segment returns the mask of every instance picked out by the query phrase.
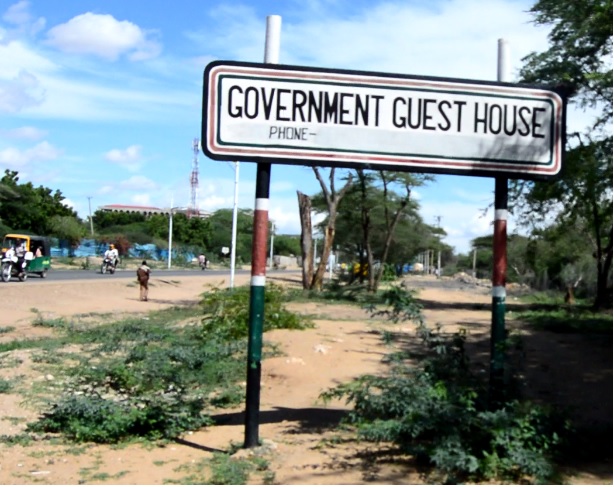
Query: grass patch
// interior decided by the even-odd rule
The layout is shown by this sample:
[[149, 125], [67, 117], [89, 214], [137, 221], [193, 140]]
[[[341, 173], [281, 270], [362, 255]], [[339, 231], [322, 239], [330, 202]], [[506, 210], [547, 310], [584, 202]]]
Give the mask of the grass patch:
[[13, 386], [11, 381], [1, 378], [0, 379], [0, 394], [7, 393], [8, 393], [12, 390]]
[[[246, 339], [248, 335], [249, 307], [245, 304], [250, 302], [250, 286], [243, 286], [232, 289], [221, 289], [215, 288], [210, 292], [204, 294], [201, 304], [204, 312], [202, 323], [202, 332], [208, 339], [228, 341]], [[266, 310], [266, 318], [264, 322], [264, 332], [276, 329], [294, 329], [299, 330], [314, 327], [313, 322], [308, 318], [286, 310], [284, 305], [293, 295], [277, 284], [268, 284], [265, 288], [264, 303]]]
[[36, 349], [53, 350], [66, 345], [70, 342], [63, 338], [36, 338], [32, 339], [15, 340], [8, 342], [0, 343], [0, 353], [8, 352], [17, 350]]
[[[54, 337], [5, 344], [6, 349], [35, 348], [35, 362], [53, 367], [54, 382], [51, 394], [48, 387], [29, 391], [30, 403], [43, 405], [43, 413], [38, 420], [28, 425], [28, 432], [59, 434], [70, 441], [115, 444], [135, 440], [169, 440], [212, 423], [210, 415], [215, 408], [235, 406], [243, 401], [247, 342], [246, 318], [248, 313], [249, 288], [232, 291], [216, 289], [205, 294], [201, 306], [179, 307], [153, 312], [145, 316], [132, 316], [117, 322], [85, 325], [67, 321], [46, 323], [54, 327]], [[271, 285], [265, 292], [269, 328], [301, 329], [313, 325], [307, 320], [284, 309], [284, 290]], [[58, 347], [78, 345], [79, 353], [62, 353]], [[265, 343], [264, 354], [277, 352]]]
[[4, 327], [0, 327], [0, 334], [5, 334], [11, 332], [15, 330], [15, 327], [11, 326], [8, 326]]
[[235, 457], [231, 448], [231, 453], [214, 453], [211, 459], [203, 459], [195, 463], [178, 467], [176, 471], [187, 473], [180, 480], [167, 480], [163, 483], [187, 485], [245, 485], [249, 483], [261, 485], [269, 485], [274, 483], [275, 473], [269, 470], [269, 461], [262, 455], [252, 455], [245, 457]]
[[589, 308], [575, 306], [571, 307], [562, 306], [552, 309], [531, 310], [515, 314], [515, 318], [525, 322], [531, 326], [541, 330], [545, 330], [560, 333], [589, 333], [612, 334], [613, 321], [611, 313], [606, 314], [593, 311]]

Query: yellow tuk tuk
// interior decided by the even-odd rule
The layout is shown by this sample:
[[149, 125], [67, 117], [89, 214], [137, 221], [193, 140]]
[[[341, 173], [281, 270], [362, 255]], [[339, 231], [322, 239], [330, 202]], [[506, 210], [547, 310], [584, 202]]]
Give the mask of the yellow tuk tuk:
[[19, 242], [25, 242], [25, 246], [26, 252], [32, 252], [33, 259], [27, 261], [26, 270], [28, 274], [38, 274], [41, 278], [45, 278], [51, 266], [50, 241], [47, 237], [38, 236], [23, 234], [10, 233], [5, 235], [2, 244], [2, 256], [8, 249], [15, 248]]

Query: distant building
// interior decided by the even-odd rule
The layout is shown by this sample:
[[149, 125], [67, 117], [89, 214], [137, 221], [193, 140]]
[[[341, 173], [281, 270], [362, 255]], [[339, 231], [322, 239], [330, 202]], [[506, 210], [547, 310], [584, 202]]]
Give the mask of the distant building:
[[[109, 205], [105, 205], [98, 207], [98, 210], [105, 212], [113, 212], [136, 213], [145, 215], [146, 217], [158, 214], [166, 215], [170, 215], [170, 208], [162, 208], [150, 206], [127, 205], [119, 204], [111, 204]], [[190, 209], [186, 208], [174, 208], [172, 213], [176, 214], [180, 213], [193, 216], [197, 216], [201, 218], [208, 218], [211, 214], [211, 212], [207, 212], [203, 210], [199, 210], [198, 215], [191, 215]]]

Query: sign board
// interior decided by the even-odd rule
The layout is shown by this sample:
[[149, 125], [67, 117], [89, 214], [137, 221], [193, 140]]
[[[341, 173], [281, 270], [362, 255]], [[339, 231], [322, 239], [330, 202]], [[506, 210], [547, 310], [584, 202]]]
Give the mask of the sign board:
[[507, 83], [423, 77], [267, 64], [216, 61], [207, 65], [204, 77], [202, 139], [203, 152], [212, 159], [339, 167], [511, 177], [522, 179], [545, 178], [557, 175], [561, 169], [564, 143], [565, 101], [556, 91]]

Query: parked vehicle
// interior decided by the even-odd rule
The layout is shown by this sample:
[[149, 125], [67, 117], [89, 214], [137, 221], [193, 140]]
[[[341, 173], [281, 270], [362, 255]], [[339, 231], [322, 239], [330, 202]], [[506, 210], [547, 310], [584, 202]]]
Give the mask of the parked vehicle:
[[[4, 270], [4, 258], [7, 252], [12, 249], [15, 250], [21, 242], [25, 249], [25, 255], [29, 257], [22, 260], [25, 265], [23, 279], [19, 280], [25, 280], [29, 274], [38, 274], [42, 279], [46, 277], [48, 271], [51, 267], [51, 260], [49, 239], [45, 237], [23, 234], [11, 233], [4, 236], [2, 245], [3, 267]], [[10, 274], [5, 280], [5, 274], [3, 271], [2, 278], [6, 283], [10, 278]], [[13, 267], [14, 263], [10, 265]]]
[[111, 274], [114, 274], [116, 268], [114, 263], [111, 259], [107, 258], [103, 258], [103, 260], [101, 266], [101, 273], [104, 274], [108, 272]]

